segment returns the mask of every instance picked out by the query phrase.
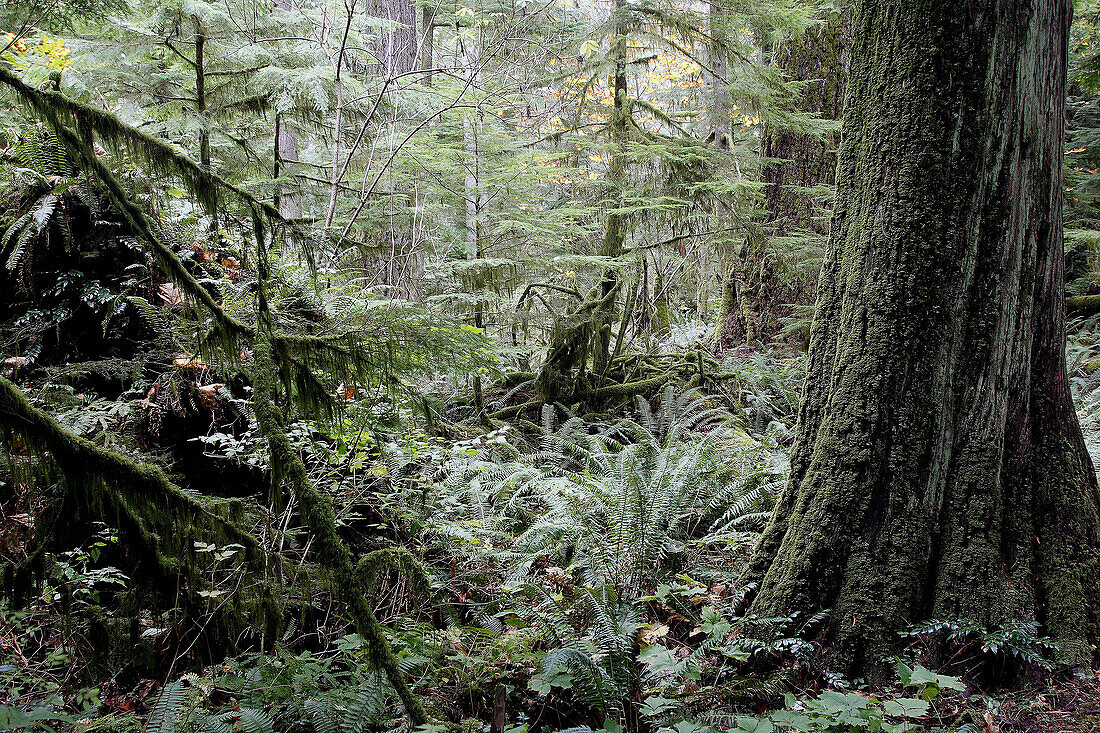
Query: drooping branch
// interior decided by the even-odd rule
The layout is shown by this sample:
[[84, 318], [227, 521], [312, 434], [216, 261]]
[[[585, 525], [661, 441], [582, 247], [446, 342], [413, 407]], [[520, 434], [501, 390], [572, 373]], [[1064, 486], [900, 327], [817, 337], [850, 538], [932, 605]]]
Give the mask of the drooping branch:
[[260, 430], [268, 442], [274, 487], [285, 481], [299, 503], [301, 514], [316, 542], [322, 563], [332, 571], [336, 593], [346, 606], [359, 632], [367, 641], [373, 660], [383, 671], [404, 705], [413, 726], [428, 723], [428, 716], [420, 700], [407, 685], [381, 625], [363, 594], [359, 574], [347, 546], [336, 532], [336, 521], [331, 499], [318, 490], [309, 479], [304, 462], [287, 435], [281, 412], [277, 407], [276, 370], [271, 325], [265, 294], [261, 288], [258, 298], [258, 322], [257, 337], [254, 345], [253, 406]]
[[[217, 214], [220, 202], [236, 200], [245, 208], [258, 211], [271, 222], [281, 222], [282, 218], [276, 209], [202, 166], [185, 154], [172, 146], [120, 120], [116, 116], [69, 98], [59, 92], [38, 89], [29, 85], [8, 69], [0, 66], [0, 83], [10, 87], [38, 115], [52, 124], [94, 133], [105, 145], [125, 150], [148, 165], [156, 173], [181, 180], [184, 186], [209, 213]], [[85, 144], [90, 148], [92, 140], [86, 140]]]

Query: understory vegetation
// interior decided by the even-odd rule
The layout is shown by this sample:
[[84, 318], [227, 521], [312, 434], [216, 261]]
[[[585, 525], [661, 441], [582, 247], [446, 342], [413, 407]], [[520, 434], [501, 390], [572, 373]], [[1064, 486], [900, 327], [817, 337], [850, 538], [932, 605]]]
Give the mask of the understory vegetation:
[[[780, 615], [754, 613], [751, 563], [799, 459], [796, 439], [817, 416], [800, 401], [811, 376], [815, 294], [828, 251], [842, 108], [861, 3], [825, 0], [471, 2], [279, 0], [64, 0], [0, 6], [0, 730], [96, 733], [708, 733], [1100, 730], [1100, 697], [1094, 665], [1070, 662], [1041, 612], [1018, 618], [937, 617], [915, 607], [886, 654], [850, 675], [829, 644], [854, 622], [821, 607]], [[1100, 8], [1078, 1], [1069, 43], [1064, 162], [1064, 286], [1053, 312], [1068, 315], [1065, 373], [1093, 471], [1100, 457]], [[999, 526], [1013, 507], [962, 517], [976, 527]]]

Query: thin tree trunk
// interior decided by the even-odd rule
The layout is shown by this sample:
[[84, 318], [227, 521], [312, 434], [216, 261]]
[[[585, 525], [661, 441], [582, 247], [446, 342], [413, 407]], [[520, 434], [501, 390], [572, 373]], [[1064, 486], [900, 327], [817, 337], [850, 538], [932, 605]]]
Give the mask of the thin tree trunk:
[[[286, 174], [289, 165], [297, 162], [299, 154], [297, 136], [283, 113], [275, 113], [275, 155], [273, 167], [273, 178], [278, 179]], [[274, 193], [273, 204], [282, 216], [288, 219], [293, 219], [299, 217], [301, 213], [300, 197], [295, 193], [285, 191], [282, 183], [276, 183]]]
[[714, 147], [727, 152], [730, 148], [732, 126], [727, 75], [728, 67], [726, 51], [721, 41], [723, 37], [722, 22], [722, 9], [719, 0], [710, 0], [708, 7], [708, 18], [711, 41], [709, 48], [710, 66], [713, 71], [710, 81], [712, 99], [711, 114], [711, 123]]
[[326, 211], [325, 222], [325, 228], [331, 227], [335, 215], [342, 172], [340, 157], [342, 142], [342, 134], [344, 101], [342, 75], [345, 53], [349, 34], [356, 7], [356, 0], [345, 0], [346, 21], [341, 40], [341, 44], [333, 64], [334, 70], [334, 84], [336, 95], [336, 103], [333, 133], [331, 174], [329, 203]]
[[[275, 112], [275, 156], [272, 175], [276, 179], [285, 175], [289, 166], [299, 161], [299, 146], [297, 134], [289, 117], [285, 113]], [[273, 203], [281, 215], [288, 219], [300, 218], [302, 210], [301, 198], [298, 193], [285, 191], [281, 184], [276, 184]], [[276, 13], [292, 10], [291, 0], [275, 0]]]
[[[617, 297], [621, 284], [617, 269], [608, 267], [600, 280], [577, 306], [556, 320], [551, 330], [547, 354], [536, 380], [536, 390], [541, 402], [554, 402], [571, 393], [577, 395], [586, 391], [589, 357], [597, 380], [604, 375], [610, 361], [611, 331]], [[627, 95], [627, 11], [625, 0], [615, 0], [610, 51], [614, 66], [610, 81], [613, 103], [612, 116], [607, 129], [611, 147], [608, 177], [610, 191], [604, 203], [608, 210], [604, 218], [599, 254], [610, 259], [622, 256], [626, 233], [626, 221], [620, 212], [625, 163], [621, 149], [629, 127], [630, 113]]]
[[[613, 100], [612, 118], [609, 126], [610, 154], [608, 180], [611, 187], [611, 195], [607, 205], [610, 209], [605, 217], [604, 230], [599, 254], [610, 259], [622, 256], [626, 235], [626, 222], [618, 210], [622, 207], [622, 188], [624, 183], [625, 165], [621, 148], [628, 130], [630, 110], [627, 104], [627, 49], [625, 0], [615, 0], [613, 34], [611, 49], [614, 62], [614, 73], [610, 83]], [[610, 355], [611, 328], [616, 292], [621, 286], [617, 269], [608, 267], [600, 285], [600, 301], [605, 305], [593, 311], [593, 372], [600, 377], [605, 373]]]
[[917, 6], [908, 0], [863, 0], [858, 7], [831, 239], [821, 279], [790, 479], [754, 556], [749, 576], [760, 584], [750, 612], [768, 616], [833, 609], [824, 640], [837, 662], [850, 673], [887, 674], [885, 659], [899, 648], [898, 631], [922, 619], [968, 618], [990, 626], [1033, 619], [1058, 642], [1065, 662], [1087, 662], [1100, 635], [1100, 493], [1071, 400], [1065, 363], [1061, 166], [1070, 0], [937, 0]]
[[195, 96], [196, 110], [200, 120], [201, 127], [199, 135], [200, 165], [205, 169], [209, 170], [211, 162], [210, 134], [206, 111], [205, 73], [204, 54], [206, 37], [201, 28], [199, 21], [195, 18], [194, 22], [195, 42], [195, 77], [196, 92]]

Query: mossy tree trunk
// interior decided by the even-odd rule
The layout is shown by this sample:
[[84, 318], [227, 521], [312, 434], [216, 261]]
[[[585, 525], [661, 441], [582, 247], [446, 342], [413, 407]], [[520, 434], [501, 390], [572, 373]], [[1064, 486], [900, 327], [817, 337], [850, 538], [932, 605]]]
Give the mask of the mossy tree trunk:
[[922, 619], [970, 618], [987, 625], [1034, 618], [1059, 644], [1065, 662], [1086, 662], [1100, 636], [1100, 494], [1070, 396], [1066, 371], [1062, 257], [1062, 142], [1070, 0], [861, 0], [857, 11], [832, 233], [821, 279], [790, 479], [754, 556], [748, 576], [760, 583], [750, 611], [765, 616], [833, 609], [823, 639], [839, 667], [851, 673], [885, 674], [884, 657], [898, 649], [898, 631]]
[[196, 17], [194, 23], [194, 51], [195, 59], [194, 63], [195, 75], [195, 108], [200, 120], [201, 128], [199, 134], [199, 162], [204, 168], [209, 170], [211, 163], [210, 134], [209, 121], [206, 117], [206, 105], [205, 76], [206, 71], [204, 59], [205, 45], [207, 39], [199, 21]]
[[[556, 319], [551, 331], [547, 355], [536, 380], [536, 390], [539, 401], [552, 403], [571, 395], [579, 395], [588, 391], [589, 362], [598, 382], [608, 367], [611, 355], [611, 334], [617, 300], [622, 284], [617, 268], [608, 267], [598, 282], [572, 310]], [[607, 180], [610, 191], [604, 204], [609, 209], [605, 215], [598, 254], [609, 259], [622, 257], [627, 234], [627, 221], [622, 212], [626, 162], [621, 148], [631, 124], [631, 112], [627, 86], [627, 10], [625, 0], [615, 0], [610, 48], [613, 70], [608, 80], [613, 99], [612, 115], [607, 127], [611, 150]]]
[[[820, 236], [826, 234], [829, 200], [820, 190], [834, 185], [836, 135], [818, 135], [771, 124], [764, 128], [761, 145], [764, 184], [764, 232], [747, 235], [736, 260], [727, 272], [720, 321], [724, 330], [718, 346], [771, 341], [779, 334], [783, 306], [803, 298], [813, 301], [812, 287], [808, 293], [801, 292], [796, 278], [785, 277], [777, 270], [774, 239], [791, 236]], [[847, 72], [849, 14], [834, 11], [800, 35], [793, 37], [774, 47], [773, 62], [789, 81], [801, 83], [801, 92], [794, 102], [796, 112], [826, 121], [840, 120]]]
[[[627, 233], [622, 208], [625, 164], [622, 146], [630, 124], [630, 107], [627, 97], [627, 21], [625, 0], [615, 0], [613, 34], [610, 50], [614, 63], [614, 73], [609, 81], [613, 97], [612, 116], [607, 130], [611, 148], [607, 181], [612, 191], [606, 204], [609, 208], [605, 218], [599, 254], [610, 259], [622, 256]], [[593, 370], [599, 376], [605, 372], [610, 356], [611, 331], [616, 294], [621, 286], [618, 270], [612, 267], [606, 270], [599, 287], [600, 302], [605, 304], [594, 309], [593, 338]]]

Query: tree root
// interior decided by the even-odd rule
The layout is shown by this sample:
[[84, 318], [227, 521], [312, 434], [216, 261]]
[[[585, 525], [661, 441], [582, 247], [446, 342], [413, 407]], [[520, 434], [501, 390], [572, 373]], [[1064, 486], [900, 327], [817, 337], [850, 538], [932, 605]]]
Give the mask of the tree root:
[[[558, 402], [565, 404], [581, 404], [594, 409], [604, 403], [652, 393], [679, 380], [687, 388], [718, 385], [735, 378], [737, 374], [721, 372], [718, 361], [710, 353], [700, 350], [679, 354], [631, 354], [614, 359], [608, 370], [608, 377], [600, 383], [593, 383], [595, 377], [591, 374]], [[519, 404], [510, 405], [491, 413], [489, 417], [495, 420], [514, 420], [525, 415], [538, 412], [547, 402], [537, 391]], [[506, 375], [496, 386], [500, 388], [508, 388], [521, 383], [531, 374], [518, 373]], [[516, 394], [514, 386], [508, 394]]]

